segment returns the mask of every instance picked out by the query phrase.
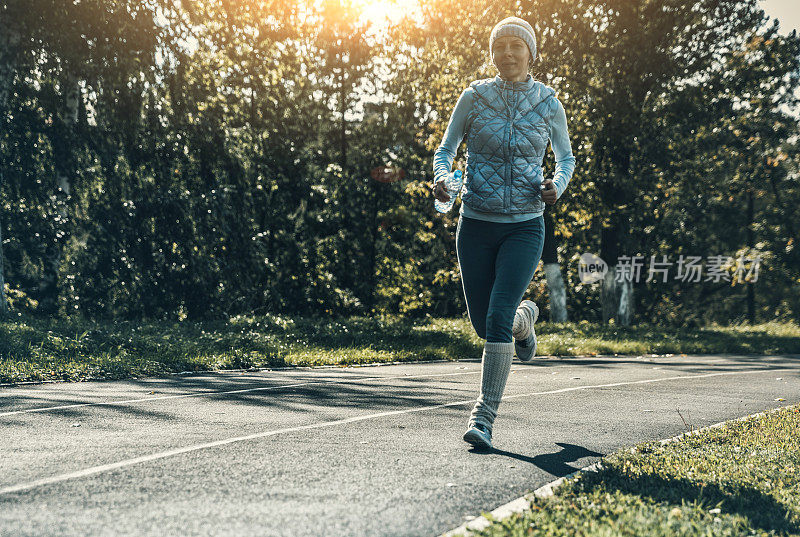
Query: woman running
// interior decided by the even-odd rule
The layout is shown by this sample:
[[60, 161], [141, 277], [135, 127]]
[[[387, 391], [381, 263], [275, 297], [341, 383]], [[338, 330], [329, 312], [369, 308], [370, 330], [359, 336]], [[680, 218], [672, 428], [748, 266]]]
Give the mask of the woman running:
[[[553, 205], [562, 195], [574, 172], [575, 162], [569, 139], [565, 111], [552, 88], [532, 78], [528, 71], [536, 57], [536, 42], [532, 26], [519, 17], [509, 17], [499, 22], [491, 31], [489, 45], [491, 61], [500, 73], [493, 78], [474, 81], [461, 93], [452, 114], [442, 142], [434, 154], [434, 197], [446, 203], [450, 198], [442, 182], [449, 173], [459, 145], [465, 138], [467, 146], [465, 182], [456, 234], [456, 250], [469, 319], [479, 337], [484, 340], [480, 394], [470, 416], [464, 440], [477, 448], [491, 449], [493, 425], [509, 374], [514, 353], [525, 362], [536, 354], [536, 338], [534, 327], [539, 311], [534, 301], [522, 300], [541, 257], [545, 234], [543, 213], [546, 204]], [[544, 179], [542, 164], [549, 141], [557, 163], [553, 178]]]

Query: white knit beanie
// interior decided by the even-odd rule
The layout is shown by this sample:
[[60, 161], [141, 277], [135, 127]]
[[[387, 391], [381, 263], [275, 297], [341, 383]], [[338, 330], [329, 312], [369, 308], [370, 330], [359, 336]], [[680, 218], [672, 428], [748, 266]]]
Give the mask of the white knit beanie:
[[495, 40], [500, 37], [507, 36], [513, 36], [521, 38], [527, 45], [529, 49], [531, 58], [530, 59], [531, 64], [535, 60], [537, 52], [536, 41], [533, 29], [531, 25], [521, 18], [512, 16], [502, 20], [495, 25], [490, 35], [489, 45], [490, 57], [494, 62], [493, 51], [493, 45]]

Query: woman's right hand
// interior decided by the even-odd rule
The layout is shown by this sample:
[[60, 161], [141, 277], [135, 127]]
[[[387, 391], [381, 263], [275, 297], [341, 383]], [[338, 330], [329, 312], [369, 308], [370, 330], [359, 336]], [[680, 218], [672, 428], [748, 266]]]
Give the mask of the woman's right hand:
[[435, 199], [441, 202], [445, 203], [450, 200], [450, 196], [447, 191], [445, 187], [445, 180], [440, 180], [434, 184], [433, 192]]

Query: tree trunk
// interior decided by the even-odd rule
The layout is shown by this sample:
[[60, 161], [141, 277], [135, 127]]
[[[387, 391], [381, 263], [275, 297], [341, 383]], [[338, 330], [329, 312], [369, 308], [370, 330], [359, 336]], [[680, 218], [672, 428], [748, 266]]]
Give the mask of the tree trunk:
[[4, 268], [3, 261], [2, 240], [3, 242], [2, 233], [2, 225], [0, 222], [0, 317], [4, 317], [7, 313], [7, 306], [5, 293]]
[[608, 271], [604, 277], [601, 289], [601, 299], [602, 319], [603, 323], [608, 323], [611, 318], [615, 318], [618, 312], [619, 308], [620, 289], [618, 284], [615, 280], [615, 272], [620, 250], [620, 239], [619, 241], [620, 227], [613, 217], [610, 227], [605, 227], [601, 229], [601, 238], [600, 257], [608, 265]]
[[634, 312], [634, 300], [633, 281], [626, 278], [621, 281], [616, 281], [614, 274], [614, 267], [610, 267], [608, 272], [605, 274], [601, 290], [601, 301], [603, 322], [608, 323], [612, 317], [616, 319], [618, 325], [628, 326], [632, 323]]
[[[70, 169], [72, 160], [70, 152], [73, 141], [74, 127], [77, 123], [79, 115], [80, 89], [78, 79], [74, 74], [68, 73], [65, 78], [64, 85], [64, 107], [60, 114], [61, 130], [55, 132], [54, 148], [57, 183], [57, 198], [64, 202], [59, 205], [58, 212], [61, 225], [66, 225], [68, 214], [67, 204], [71, 194]], [[46, 269], [40, 287], [42, 298], [42, 310], [53, 313], [57, 311], [58, 285], [58, 271], [62, 257], [62, 241], [57, 241], [52, 247], [51, 251], [46, 260]]]
[[544, 267], [550, 302], [550, 322], [568, 322], [568, 315], [566, 305], [566, 296], [565, 287], [560, 268], [559, 263], [545, 263]]
[[568, 315], [566, 305], [566, 294], [564, 282], [558, 261], [557, 250], [557, 243], [555, 238], [553, 222], [549, 212], [545, 211], [544, 215], [545, 223], [545, 236], [542, 254], [542, 260], [548, 289], [550, 308], [550, 316], [549, 320], [552, 322], [568, 322]]
[[378, 242], [380, 235], [378, 218], [385, 192], [390, 186], [376, 181], [370, 181], [370, 188], [372, 195], [370, 211], [370, 238], [369, 249], [367, 263], [368, 293], [367, 297], [366, 312], [372, 315], [377, 300], [378, 264]]
[[601, 230], [601, 257], [608, 266], [608, 271], [605, 276], [601, 292], [602, 317], [605, 324], [613, 317], [617, 323], [627, 327], [632, 323], [634, 315], [633, 274], [627, 272], [632, 269], [629, 265], [625, 266], [626, 273], [620, 282], [615, 279], [616, 266], [621, 255], [627, 255], [632, 248], [630, 239], [631, 235], [630, 217], [624, 213], [622, 209], [617, 209], [611, 220], [611, 225]]
[[340, 77], [340, 96], [340, 110], [342, 114], [340, 128], [340, 165], [342, 169], [342, 173], [346, 176], [346, 172], [348, 165], [348, 158], [347, 151], [348, 147], [346, 134], [347, 124], [345, 117], [346, 111], [346, 91], [344, 77], [344, 67], [342, 67], [342, 71]]
[[[747, 229], [748, 247], [753, 248], [755, 243], [753, 230], [754, 212], [754, 199], [752, 187], [748, 189], [748, 199], [747, 212], [748, 224]], [[748, 320], [751, 325], [755, 324], [755, 300], [753, 288], [754, 282], [746, 282], [747, 294], [747, 310]]]
[[[5, 123], [9, 115], [8, 111], [9, 95], [15, 73], [15, 59], [20, 38], [15, 29], [7, 25], [0, 24], [0, 121]], [[0, 217], [0, 315], [5, 315], [7, 311], [7, 301], [5, 291], [5, 281], [3, 257], [2, 220]], [[5, 183], [5, 173], [4, 166], [0, 165], [0, 192]]]
[[626, 278], [617, 285], [621, 288], [617, 317], [620, 325], [625, 326], [630, 326], [633, 317], [634, 305], [633, 281]]
[[609, 269], [604, 276], [601, 289], [601, 297], [602, 319], [603, 323], [608, 323], [613, 316], [614, 318], [618, 311], [619, 299], [618, 286], [614, 274], [614, 266], [609, 265]]

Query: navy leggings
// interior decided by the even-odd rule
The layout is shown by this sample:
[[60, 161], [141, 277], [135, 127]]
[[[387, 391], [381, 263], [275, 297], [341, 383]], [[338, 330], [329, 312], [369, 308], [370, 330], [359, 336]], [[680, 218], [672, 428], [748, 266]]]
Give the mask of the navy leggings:
[[468, 218], [460, 215], [456, 232], [456, 248], [469, 318], [478, 336], [488, 342], [513, 342], [512, 328], [516, 310], [533, 277], [542, 253], [545, 233], [543, 216], [515, 223], [499, 223]]

